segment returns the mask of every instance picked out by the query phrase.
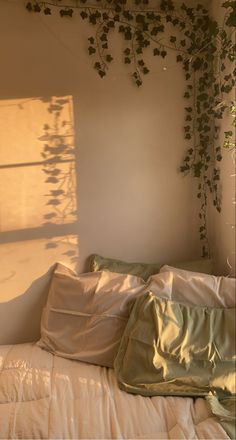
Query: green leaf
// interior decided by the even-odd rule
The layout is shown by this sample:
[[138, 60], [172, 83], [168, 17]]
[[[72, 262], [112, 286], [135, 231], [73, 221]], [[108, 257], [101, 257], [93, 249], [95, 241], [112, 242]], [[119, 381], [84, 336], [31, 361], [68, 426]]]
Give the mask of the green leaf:
[[88, 48], [89, 55], [91, 55], [95, 53], [96, 51], [96, 49], [94, 47], [90, 46]]
[[167, 54], [168, 53], [164, 50], [162, 50], [160, 54], [162, 58], [165, 58]]
[[104, 70], [99, 70], [98, 72], [101, 78], [103, 78], [106, 74]]
[[146, 74], [150, 73], [149, 72], [149, 69], [146, 67], [143, 68], [143, 73]]
[[107, 54], [106, 56], [106, 60], [108, 63], [112, 62], [113, 58], [110, 54]]
[[145, 66], [143, 65], [145, 64], [143, 60], [138, 60], [138, 64], [141, 66]]
[[153, 51], [153, 55], [156, 56], [160, 55], [160, 50], [158, 48], [154, 48]]
[[32, 12], [33, 9], [31, 1], [30, 3], [29, 1], [26, 5], [26, 9], [30, 12]]
[[83, 10], [80, 14], [80, 16], [83, 18], [81, 19], [86, 19], [88, 16], [88, 14], [84, 11]]
[[183, 57], [179, 54], [178, 56], [177, 54], [176, 61], [178, 62], [182, 62], [183, 61]]

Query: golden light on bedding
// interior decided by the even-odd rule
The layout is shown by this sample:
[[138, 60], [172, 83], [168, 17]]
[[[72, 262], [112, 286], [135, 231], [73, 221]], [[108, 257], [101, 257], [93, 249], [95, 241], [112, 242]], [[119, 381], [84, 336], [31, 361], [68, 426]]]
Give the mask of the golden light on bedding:
[[0, 101], [0, 258], [1, 262], [0, 277], [0, 303], [6, 302], [24, 294], [31, 284], [46, 272], [56, 261], [60, 260], [74, 267], [78, 257], [78, 222], [76, 184], [76, 165], [77, 155], [75, 149], [73, 110], [73, 100], [71, 96], [55, 97], [45, 98], [35, 98]]

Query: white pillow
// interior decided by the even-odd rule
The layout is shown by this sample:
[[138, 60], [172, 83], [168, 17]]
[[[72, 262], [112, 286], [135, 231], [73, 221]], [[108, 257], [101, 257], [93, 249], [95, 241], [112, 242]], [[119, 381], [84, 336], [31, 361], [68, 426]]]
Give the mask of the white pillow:
[[[169, 289], [166, 288], [165, 294], [168, 293], [168, 297], [176, 301], [188, 303], [194, 305], [198, 305], [212, 307], [235, 307], [236, 279], [225, 277], [193, 272], [175, 268], [165, 265], [160, 269], [160, 274], [169, 273]], [[150, 290], [155, 290], [155, 275], [149, 281], [149, 286], [153, 281], [154, 285]]]

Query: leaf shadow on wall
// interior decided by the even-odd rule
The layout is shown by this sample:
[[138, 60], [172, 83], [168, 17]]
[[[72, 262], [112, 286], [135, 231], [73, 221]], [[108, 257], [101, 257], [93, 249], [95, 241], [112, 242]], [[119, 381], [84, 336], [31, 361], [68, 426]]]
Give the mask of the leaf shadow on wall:
[[[3, 117], [0, 138], [0, 257], [1, 261], [0, 280], [0, 321], [7, 323], [7, 318], [17, 309], [21, 310], [21, 317], [17, 315], [15, 326], [20, 328], [20, 341], [26, 341], [27, 318], [32, 321], [31, 314], [34, 318], [32, 334], [28, 339], [32, 341], [32, 335], [38, 334], [41, 311], [48, 289], [47, 279], [49, 275], [42, 275], [57, 261], [61, 261], [75, 268], [78, 262], [78, 214], [77, 191], [77, 161], [78, 157], [75, 147], [75, 135], [73, 115], [73, 100], [71, 96], [13, 100], [0, 102], [0, 112]], [[4, 341], [0, 343], [11, 343], [11, 340]]]

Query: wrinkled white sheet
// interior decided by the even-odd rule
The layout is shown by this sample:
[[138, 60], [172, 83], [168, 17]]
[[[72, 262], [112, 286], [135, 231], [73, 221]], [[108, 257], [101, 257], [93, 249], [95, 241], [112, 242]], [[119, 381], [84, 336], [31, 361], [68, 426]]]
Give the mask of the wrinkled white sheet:
[[0, 439], [137, 439], [225, 439], [229, 438], [219, 423], [212, 415], [204, 399], [199, 398], [195, 401], [190, 398], [166, 397], [158, 397], [146, 398], [141, 396], [128, 394], [118, 388], [113, 370], [55, 356], [43, 350], [34, 344], [22, 344], [11, 346], [0, 346]]

